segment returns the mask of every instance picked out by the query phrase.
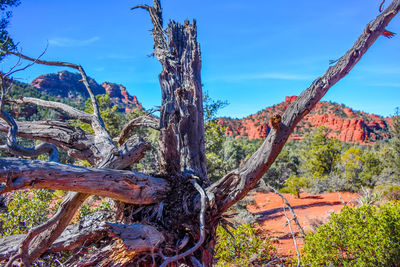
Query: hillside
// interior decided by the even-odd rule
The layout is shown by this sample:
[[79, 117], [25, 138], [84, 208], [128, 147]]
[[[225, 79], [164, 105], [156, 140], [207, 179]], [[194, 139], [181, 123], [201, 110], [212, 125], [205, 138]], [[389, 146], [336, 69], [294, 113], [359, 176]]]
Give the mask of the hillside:
[[[344, 142], [357, 142], [363, 144], [370, 144], [380, 140], [384, 140], [390, 138], [389, 131], [389, 126], [391, 122], [391, 118], [384, 118], [363, 112], [355, 111], [346, 106], [334, 103], [321, 101], [297, 126], [289, 139], [300, 139], [310, 132], [316, 127], [324, 125], [329, 131], [328, 137], [335, 137]], [[265, 138], [271, 129], [270, 117], [275, 114], [282, 114], [287, 107], [296, 99], [296, 96], [287, 96], [285, 101], [242, 119], [219, 118], [219, 123], [227, 128], [225, 131], [226, 135], [237, 137], [239, 136], [254, 139], [258, 139]]]
[[[46, 95], [60, 99], [64, 98], [70, 100], [67, 102], [74, 102], [81, 105], [88, 97], [87, 91], [84, 85], [81, 81], [81, 76], [77, 73], [73, 73], [66, 71], [61, 71], [61, 72], [42, 75], [33, 80], [30, 85], [36, 89], [37, 91]], [[94, 94], [103, 94], [107, 93], [111, 98], [113, 103], [118, 106], [120, 111], [128, 113], [132, 110], [137, 108], [142, 109], [142, 105], [138, 100], [136, 96], [131, 96], [127, 91], [125, 87], [119, 84], [105, 82], [100, 85], [92, 78], [88, 77], [88, 81]]]

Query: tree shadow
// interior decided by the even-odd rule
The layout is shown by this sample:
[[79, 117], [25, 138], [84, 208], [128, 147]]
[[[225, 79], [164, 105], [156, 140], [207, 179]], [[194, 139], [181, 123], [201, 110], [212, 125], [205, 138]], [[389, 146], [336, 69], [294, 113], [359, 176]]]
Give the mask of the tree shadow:
[[[284, 216], [283, 213], [283, 207], [278, 207], [280, 208], [275, 208], [268, 210], [260, 212], [252, 213], [258, 217], [257, 221], [263, 221], [267, 220], [276, 219]], [[323, 201], [321, 202], [313, 203], [309, 204], [293, 206], [292, 207], [294, 211], [308, 208], [324, 206], [334, 206], [342, 204], [340, 201], [326, 202], [328, 201]]]

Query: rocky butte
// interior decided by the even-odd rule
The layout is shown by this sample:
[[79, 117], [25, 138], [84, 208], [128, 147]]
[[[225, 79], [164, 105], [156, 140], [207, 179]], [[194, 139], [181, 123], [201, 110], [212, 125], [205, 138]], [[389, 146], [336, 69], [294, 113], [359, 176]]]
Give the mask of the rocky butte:
[[[60, 98], [68, 98], [74, 101], [79, 102], [85, 101], [89, 96], [85, 87], [81, 80], [80, 74], [66, 71], [61, 71], [61, 72], [42, 75], [36, 78], [30, 84], [40, 92], [48, 95]], [[88, 81], [95, 95], [107, 93], [110, 97], [113, 104], [117, 105], [120, 111], [128, 113], [134, 109], [142, 109], [142, 105], [138, 100], [136, 96], [131, 96], [127, 91], [125, 87], [119, 84], [105, 82], [100, 85], [93, 79], [89, 77]]]
[[[290, 139], [300, 139], [317, 127], [324, 126], [328, 129], [328, 137], [335, 137], [344, 142], [357, 142], [363, 144], [372, 144], [379, 140], [390, 139], [389, 128], [391, 122], [391, 118], [385, 118], [375, 115], [353, 110], [343, 105], [329, 102], [319, 102], [314, 108], [296, 127], [293, 133], [291, 134]], [[282, 114], [289, 104], [295, 100], [297, 96], [287, 96], [284, 102], [265, 109], [257, 113], [241, 119], [220, 118], [219, 123], [225, 127], [225, 133], [230, 136], [263, 139], [267, 136], [271, 128], [269, 118], [275, 114]]]

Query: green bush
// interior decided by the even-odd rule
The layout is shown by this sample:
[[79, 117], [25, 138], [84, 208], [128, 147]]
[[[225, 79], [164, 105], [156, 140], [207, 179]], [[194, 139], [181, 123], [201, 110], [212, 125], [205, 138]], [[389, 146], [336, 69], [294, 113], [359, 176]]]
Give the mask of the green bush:
[[333, 214], [328, 223], [319, 227], [316, 232], [308, 235], [305, 240], [304, 255], [305, 257], [303, 262], [308, 263], [314, 266], [396, 266], [400, 261], [400, 202], [390, 202], [378, 208], [371, 205], [364, 205], [358, 208], [344, 207], [340, 214]]
[[81, 206], [79, 210], [78, 209], [77, 221], [79, 221], [84, 217], [88, 215], [92, 214], [100, 210], [107, 210], [111, 211], [111, 206], [110, 202], [106, 201], [102, 201], [100, 205], [98, 207], [91, 209], [90, 206], [85, 204]]
[[275, 249], [271, 244], [269, 238], [263, 240], [260, 236], [257, 235], [257, 231], [253, 225], [249, 224], [241, 224], [236, 229], [230, 228], [229, 230], [233, 236], [233, 238], [221, 225], [217, 229], [217, 243], [215, 251], [215, 257], [217, 260], [216, 266], [220, 267], [225, 266], [258, 266], [271, 260], [273, 251], [275, 253]]
[[35, 190], [25, 190], [12, 193], [12, 198], [6, 205], [6, 211], [0, 214], [0, 237], [10, 236], [11, 235], [27, 233], [31, 228], [47, 221], [50, 212], [49, 205], [53, 197], [53, 193], [49, 190], [41, 189]]
[[296, 198], [300, 198], [300, 191], [302, 188], [306, 188], [310, 183], [310, 179], [308, 178], [303, 177], [299, 177], [293, 174], [293, 175], [290, 176], [286, 181], [283, 188], [279, 190], [280, 192], [284, 193], [288, 193], [296, 197]]

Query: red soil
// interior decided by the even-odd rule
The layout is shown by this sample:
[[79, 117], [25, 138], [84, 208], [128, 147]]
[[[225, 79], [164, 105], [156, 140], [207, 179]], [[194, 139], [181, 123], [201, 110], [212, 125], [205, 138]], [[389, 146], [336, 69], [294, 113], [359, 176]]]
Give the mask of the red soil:
[[[277, 249], [278, 254], [283, 257], [296, 255], [296, 252], [292, 237], [283, 212], [283, 201], [279, 195], [272, 193], [257, 193], [252, 197], [256, 203], [247, 207], [250, 212], [254, 214], [260, 215], [259, 223], [262, 229], [263, 234], [267, 235], [273, 240], [273, 244]], [[289, 202], [297, 216], [299, 222], [306, 233], [313, 230], [312, 225], [324, 223], [328, 220], [332, 212], [338, 213], [344, 206], [343, 202], [353, 202], [358, 198], [358, 194], [346, 193], [329, 193], [317, 195], [311, 195], [306, 193], [302, 193], [300, 198], [296, 198], [288, 194], [283, 194]], [[298, 228], [293, 221], [291, 223], [294, 233], [298, 236], [300, 236]], [[296, 238], [299, 249], [303, 247], [304, 243], [302, 238], [298, 237]], [[293, 218], [290, 212], [287, 208], [286, 213], [289, 218]]]

